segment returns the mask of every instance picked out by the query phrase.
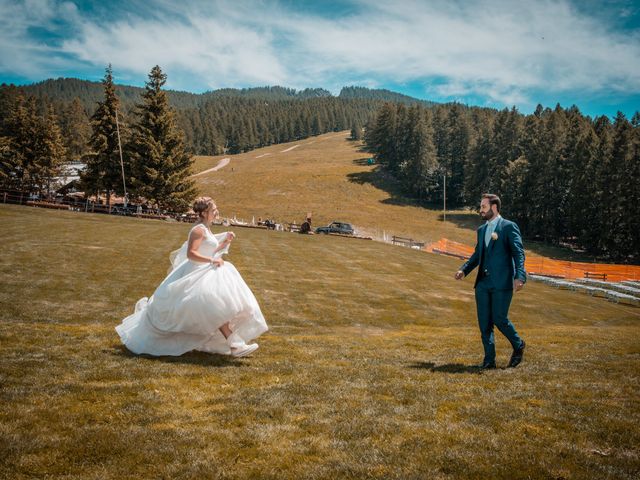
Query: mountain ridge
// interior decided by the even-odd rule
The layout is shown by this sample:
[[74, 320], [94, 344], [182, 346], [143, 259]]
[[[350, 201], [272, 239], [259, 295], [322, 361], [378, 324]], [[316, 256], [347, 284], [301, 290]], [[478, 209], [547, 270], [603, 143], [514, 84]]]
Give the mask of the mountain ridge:
[[[301, 100], [330, 97], [347, 100], [377, 100], [409, 104], [433, 105], [437, 102], [420, 99], [385, 89], [375, 89], [359, 86], [344, 86], [338, 95], [334, 95], [324, 88], [307, 88], [300, 90], [276, 85], [272, 86], [237, 88], [225, 88], [199, 93], [166, 89], [171, 104], [177, 109], [197, 108], [212, 99], [230, 97], [275, 101], [280, 100]], [[44, 80], [30, 84], [16, 86], [27, 93], [40, 98], [54, 99], [58, 101], [69, 102], [78, 97], [86, 108], [94, 106], [96, 102], [102, 100], [103, 90], [102, 82], [75, 78], [58, 77]], [[140, 95], [145, 91], [143, 87], [120, 84], [116, 84], [116, 90], [123, 106], [129, 107], [140, 101]]]

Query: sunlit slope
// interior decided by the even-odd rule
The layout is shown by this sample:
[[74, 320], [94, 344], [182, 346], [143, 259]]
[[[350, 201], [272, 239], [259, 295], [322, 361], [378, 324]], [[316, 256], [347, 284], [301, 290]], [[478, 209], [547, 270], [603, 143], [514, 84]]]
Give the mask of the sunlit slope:
[[[236, 228], [237, 239], [232, 246], [230, 258], [253, 286], [271, 321], [289, 326], [328, 323], [324, 326], [363, 324], [392, 328], [412, 324], [469, 327], [475, 337], [475, 317], [471, 278], [456, 283], [451, 277], [461, 262], [455, 259], [370, 241], [320, 235], [306, 236], [284, 232]], [[6, 319], [21, 317], [32, 320], [43, 316], [61, 321], [79, 319], [115, 321], [128, 312], [139, 297], [149, 294], [166, 273], [169, 252], [181, 245], [191, 225], [7, 206], [1, 206], [0, 213], [4, 246], [2, 290]], [[529, 283], [525, 294], [516, 296], [513, 312], [520, 324], [531, 322], [532, 327], [566, 322], [583, 325], [640, 316], [640, 312], [594, 298]], [[17, 291], [24, 292], [15, 302], [11, 301]], [[82, 307], [68, 309], [68, 301]]]
[[[469, 366], [480, 361], [482, 349], [476, 323], [471, 278], [458, 283], [451, 279], [457, 260], [370, 241], [239, 228], [229, 256], [256, 294], [271, 330], [259, 339], [260, 349], [253, 357], [240, 360], [200, 353], [157, 359], [129, 354], [121, 345], [114, 328], [142, 295], [149, 295], [168, 270], [168, 253], [181, 245], [191, 225], [0, 205], [2, 255], [0, 259], [0, 433], [0, 478], [44, 478], [326, 478], [632, 478], [638, 467], [640, 406], [634, 381], [639, 372], [640, 311], [534, 283], [516, 296], [511, 315], [528, 344], [524, 362], [518, 369], [500, 369], [481, 374]], [[505, 366], [511, 351], [502, 337], [497, 335], [498, 365]]]
[[[403, 204], [398, 192], [389, 193], [392, 183], [372, 173], [376, 166], [367, 165], [366, 161], [371, 155], [362, 151], [360, 142], [348, 141], [349, 132], [337, 132], [290, 143], [272, 146], [233, 156], [197, 157], [195, 171], [201, 172], [216, 166], [221, 159], [231, 157], [230, 163], [220, 170], [195, 176], [200, 191], [215, 198], [223, 215], [250, 220], [255, 217], [273, 218], [281, 222], [302, 221], [308, 212], [313, 213], [313, 225], [318, 226], [336, 220], [351, 222], [363, 233], [377, 237], [383, 234], [405, 236], [424, 241], [435, 241], [443, 237], [467, 243], [474, 243], [473, 231], [441, 220], [442, 212]], [[474, 214], [459, 211], [458, 219], [467, 226], [477, 223]]]

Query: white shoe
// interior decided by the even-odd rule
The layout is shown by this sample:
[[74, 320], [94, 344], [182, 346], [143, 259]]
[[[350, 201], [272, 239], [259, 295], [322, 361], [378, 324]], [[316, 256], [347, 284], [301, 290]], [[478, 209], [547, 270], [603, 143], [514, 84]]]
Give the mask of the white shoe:
[[230, 334], [228, 338], [226, 339], [227, 343], [231, 349], [240, 348], [246, 345], [245, 341], [236, 333], [235, 332]]
[[231, 355], [236, 358], [244, 357], [252, 353], [258, 349], [259, 345], [254, 343], [247, 345], [246, 343], [241, 345], [231, 347]]

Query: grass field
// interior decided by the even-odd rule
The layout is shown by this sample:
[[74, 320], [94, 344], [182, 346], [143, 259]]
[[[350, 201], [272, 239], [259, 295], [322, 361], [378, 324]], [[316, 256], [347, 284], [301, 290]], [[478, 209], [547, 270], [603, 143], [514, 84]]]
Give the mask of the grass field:
[[[456, 283], [451, 276], [460, 264], [456, 260], [375, 242], [239, 228], [229, 257], [255, 292], [271, 329], [259, 341], [261, 347], [253, 357], [235, 361], [222, 356], [192, 353], [176, 358], [136, 357], [122, 348], [114, 328], [141, 296], [150, 294], [166, 273], [169, 253], [183, 242], [189, 225], [0, 205], [2, 251], [0, 274], [0, 479], [65, 478], [92, 479], [125, 478], [320, 479], [331, 478], [538, 479], [637, 478], [640, 474], [640, 397], [637, 390], [640, 370], [640, 310], [532, 283], [515, 298], [510, 316], [529, 345], [521, 367], [480, 373], [470, 366], [480, 361], [482, 349], [476, 324], [471, 279]], [[511, 354], [505, 339], [497, 335], [498, 361], [502, 368]], [[220, 206], [232, 204], [232, 191], [219, 191]]]

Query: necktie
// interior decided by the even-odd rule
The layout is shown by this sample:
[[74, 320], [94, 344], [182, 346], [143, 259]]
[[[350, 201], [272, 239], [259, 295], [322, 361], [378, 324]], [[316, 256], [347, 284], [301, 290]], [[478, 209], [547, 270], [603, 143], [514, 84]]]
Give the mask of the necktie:
[[485, 230], [485, 236], [484, 240], [485, 242], [485, 246], [488, 247], [490, 242], [492, 231], [492, 224], [490, 223], [488, 223]]

